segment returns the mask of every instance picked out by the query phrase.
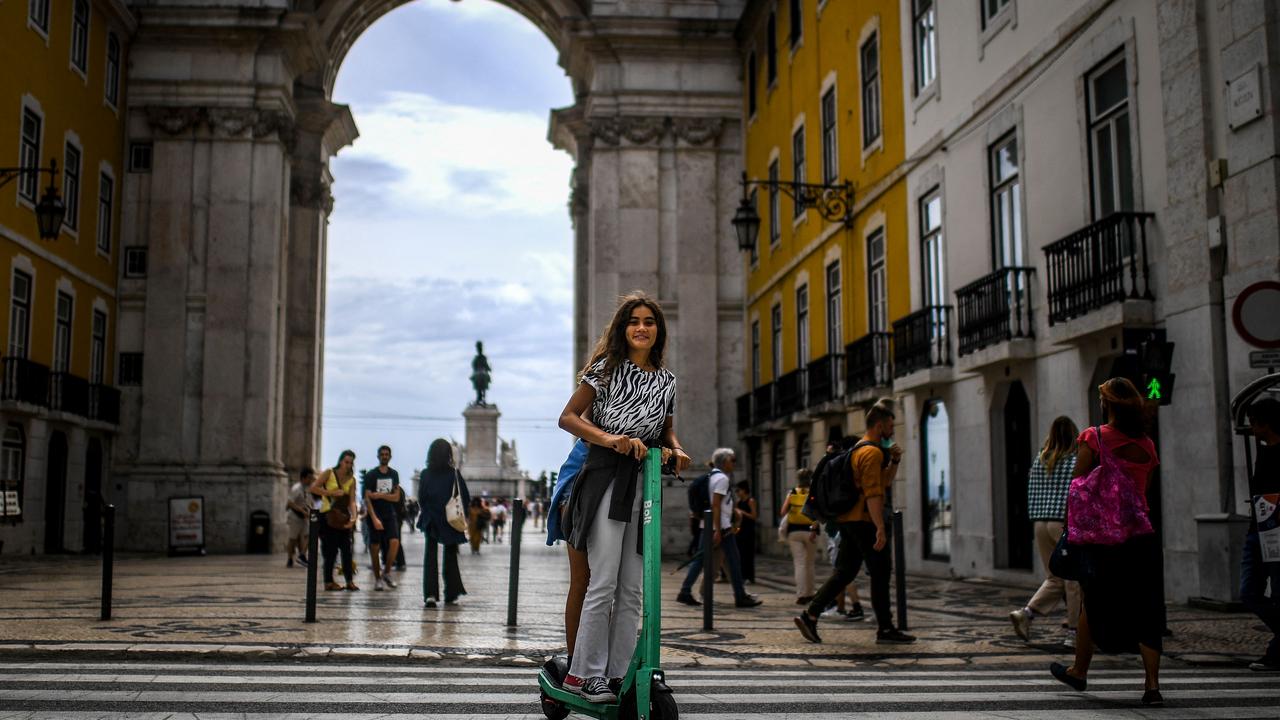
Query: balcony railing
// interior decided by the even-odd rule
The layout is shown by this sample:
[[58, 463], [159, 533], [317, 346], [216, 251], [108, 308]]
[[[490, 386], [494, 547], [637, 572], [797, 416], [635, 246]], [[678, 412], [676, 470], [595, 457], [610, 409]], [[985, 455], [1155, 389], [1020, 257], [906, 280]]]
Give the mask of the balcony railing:
[[951, 306], [928, 306], [893, 323], [893, 352], [895, 377], [900, 377], [925, 368], [951, 365], [950, 336], [950, 320]]
[[66, 372], [52, 372], [49, 377], [49, 405], [50, 409], [88, 417], [89, 409], [89, 384], [87, 380]]
[[807, 376], [807, 406], [811, 407], [837, 399], [840, 394], [840, 381], [843, 370], [843, 355], [837, 353], [823, 356], [811, 362], [806, 368]]
[[114, 424], [119, 424], [120, 399], [121, 393], [117, 388], [102, 384], [95, 384], [88, 385], [88, 418], [94, 420]]
[[0, 388], [0, 399], [42, 406], [49, 406], [49, 368], [24, 358], [6, 357], [3, 361], [3, 384]]
[[769, 421], [775, 417], [774, 410], [774, 383], [767, 383], [756, 388], [752, 393], [753, 402], [752, 415], [752, 425], [760, 425]]
[[801, 411], [804, 407], [804, 369], [798, 369], [787, 373], [778, 378], [775, 382], [776, 389], [775, 394], [776, 404], [774, 410], [774, 418], [783, 417]]
[[996, 271], [957, 290], [959, 346], [958, 354], [964, 355], [988, 346], [1018, 338], [1034, 337], [1031, 296], [1034, 268], [1008, 267]]
[[872, 332], [846, 346], [847, 366], [847, 391], [852, 393], [875, 388], [888, 387], [892, 380], [892, 361], [891, 348], [892, 334], [885, 332]]
[[1045, 247], [1048, 269], [1048, 289], [1049, 321], [1051, 325], [1081, 316], [1099, 308], [1128, 299], [1154, 299], [1149, 283], [1146, 223], [1154, 217], [1152, 213], [1117, 212]]

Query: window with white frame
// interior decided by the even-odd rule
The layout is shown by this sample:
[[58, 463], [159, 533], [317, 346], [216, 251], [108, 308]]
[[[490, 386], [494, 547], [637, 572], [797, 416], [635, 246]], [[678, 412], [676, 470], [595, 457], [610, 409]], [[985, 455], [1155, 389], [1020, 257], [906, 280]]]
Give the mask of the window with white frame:
[[797, 368], [802, 369], [807, 367], [810, 354], [809, 349], [809, 296], [808, 285], [803, 285], [796, 289], [796, 322]]
[[1012, 0], [980, 0], [982, 8], [982, 22], [983, 28], [986, 28], [1005, 8], [1011, 4]]
[[945, 276], [945, 262], [943, 250], [943, 239], [941, 194], [940, 189], [935, 188], [920, 200], [920, 226], [922, 253], [923, 302], [925, 306], [940, 306], [946, 304]]
[[68, 229], [74, 231], [78, 230], [80, 183], [82, 159], [80, 149], [68, 140], [64, 149], [64, 162], [63, 195], [65, 207], [64, 226]]
[[107, 325], [107, 315], [100, 310], [95, 309], [92, 314], [90, 369], [90, 382], [94, 384], [100, 384], [104, 382], [105, 374], [105, 360]]
[[[759, 259], [758, 244], [758, 231], [752, 239], [749, 255], [750, 264], [754, 268], [758, 263]], [[758, 202], [758, 192], [756, 188], [753, 188], [748, 195], [751, 206], [758, 216], [759, 209]]]
[[766, 28], [766, 61], [767, 83], [771, 87], [777, 78], [777, 26], [776, 13], [771, 12], [768, 18]]
[[792, 145], [793, 173], [793, 181], [797, 187], [793, 204], [793, 217], [800, 217], [804, 212], [804, 204], [799, 200], [802, 194], [800, 184], [806, 182], [805, 132], [803, 123], [793, 132]]
[[771, 310], [771, 359], [772, 363], [771, 374], [771, 379], [775, 381], [781, 376], [782, 358], [782, 309], [780, 304], [774, 304]]
[[104, 172], [99, 177], [99, 192], [97, 222], [97, 248], [100, 252], [109, 254], [111, 250], [113, 215], [114, 181], [110, 175]]
[[1095, 221], [1100, 220], [1114, 212], [1133, 210], [1135, 206], [1131, 140], [1130, 131], [1131, 117], [1126, 63], [1123, 54], [1116, 54], [1087, 77], [1087, 95], [1089, 126], [1090, 176], [1092, 188], [1092, 214]]
[[90, 9], [89, 0], [74, 0], [73, 4], [70, 60], [73, 67], [82, 73], [87, 73]]
[[913, 43], [915, 67], [915, 89], [917, 93], [931, 85], [937, 75], [937, 42], [936, 9], [934, 0], [913, 0]]
[[53, 368], [53, 372], [69, 372], [71, 359], [72, 326], [73, 322], [73, 299], [69, 294], [62, 292], [57, 292], [56, 299]]
[[28, 0], [28, 13], [29, 23], [34, 26], [42, 33], [46, 35], [48, 34], [50, 22], [50, 0]]
[[27, 358], [29, 350], [32, 286], [32, 277], [21, 270], [15, 270], [12, 278], [9, 326], [9, 338], [7, 356], [15, 358]]
[[771, 248], [780, 241], [781, 224], [780, 219], [780, 199], [781, 191], [777, 189], [779, 181], [779, 161], [775, 159], [770, 163], [768, 172], [771, 191], [769, 195], [769, 235]]
[[751, 327], [751, 366], [752, 388], [760, 387], [762, 374], [761, 369], [761, 337], [760, 322], [757, 320], [752, 322]]
[[146, 276], [147, 272], [147, 247], [132, 246], [134, 247], [124, 247], [124, 263], [123, 274], [125, 278], [141, 278]]
[[864, 42], [860, 48], [862, 116], [862, 135], [864, 148], [870, 147], [881, 136], [881, 100], [879, 60], [878, 33], [872, 33]]
[[996, 268], [1024, 266], [1025, 258], [1020, 208], [1021, 195], [1017, 141], [1016, 134], [1012, 132], [991, 146], [989, 150], [989, 163], [993, 244], [993, 257]]
[[882, 227], [874, 230], [867, 238], [866, 243], [868, 260], [867, 264], [868, 322], [869, 333], [888, 332], [886, 254], [884, 229]]
[[5, 427], [2, 441], [0, 441], [0, 522], [19, 522], [22, 518], [24, 466], [25, 458], [25, 435], [22, 425], [18, 423], [8, 423]]
[[105, 78], [105, 100], [113, 107], [118, 107], [120, 79], [121, 57], [121, 46], [118, 36], [113, 32], [109, 32], [107, 39], [106, 67]]
[[839, 174], [836, 123], [836, 93], [834, 85], [821, 96], [821, 130], [823, 169], [823, 184], [836, 184]]
[[[31, 107], [23, 107], [19, 163], [24, 168], [38, 168], [40, 164], [42, 129], [42, 118]], [[34, 204], [38, 192], [39, 174], [35, 169], [27, 172], [22, 173], [18, 180], [18, 196]]]
[[753, 50], [748, 57], [746, 74], [746, 78], [748, 105], [748, 117], [754, 117], [756, 113], [758, 100], [757, 93], [757, 60], [755, 52]]
[[832, 355], [840, 353], [843, 347], [842, 314], [842, 296], [840, 264], [838, 260], [829, 264], [825, 270], [827, 296], [826, 301], [826, 326], [827, 352]]
[[789, 35], [790, 47], [793, 49], [798, 46], [803, 37], [802, 14], [802, 0], [789, 0], [789, 18], [790, 30]]

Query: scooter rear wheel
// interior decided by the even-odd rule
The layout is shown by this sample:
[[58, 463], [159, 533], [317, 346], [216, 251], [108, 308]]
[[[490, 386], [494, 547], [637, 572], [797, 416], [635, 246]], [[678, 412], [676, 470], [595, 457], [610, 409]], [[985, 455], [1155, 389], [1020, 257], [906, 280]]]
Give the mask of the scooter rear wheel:
[[546, 691], [540, 691], [540, 703], [542, 711], [548, 720], [564, 720], [569, 714], [569, 709], [563, 704], [547, 695]]
[[656, 692], [651, 697], [651, 712], [650, 714], [651, 720], [678, 720], [678, 709], [675, 701], [673, 695], [668, 692]]

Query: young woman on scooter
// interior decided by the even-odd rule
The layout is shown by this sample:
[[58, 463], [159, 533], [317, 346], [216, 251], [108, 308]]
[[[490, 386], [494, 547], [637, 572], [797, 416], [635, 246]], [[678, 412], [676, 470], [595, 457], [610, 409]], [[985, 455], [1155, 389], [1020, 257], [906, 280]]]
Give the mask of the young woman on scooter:
[[[570, 668], [562, 686], [593, 703], [617, 702], [617, 690], [609, 681], [625, 674], [635, 648], [640, 617], [643, 562], [639, 543], [641, 495], [638, 479], [649, 445], [670, 448], [678, 473], [691, 464], [674, 433], [673, 421], [676, 377], [662, 365], [667, 331], [660, 305], [640, 292], [625, 296], [580, 376], [580, 383], [561, 414], [559, 426], [590, 444], [586, 460], [576, 478], [564, 519], [564, 533], [570, 546], [587, 554], [589, 577]], [[590, 407], [590, 422], [582, 417]]]

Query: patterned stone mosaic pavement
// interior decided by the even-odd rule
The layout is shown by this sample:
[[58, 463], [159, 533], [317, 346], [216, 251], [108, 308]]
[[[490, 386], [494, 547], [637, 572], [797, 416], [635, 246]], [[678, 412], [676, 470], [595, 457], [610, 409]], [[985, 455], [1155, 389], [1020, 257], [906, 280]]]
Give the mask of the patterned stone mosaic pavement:
[[[563, 647], [562, 601], [569, 578], [563, 548], [546, 548], [531, 528], [522, 551], [518, 627], [506, 628], [509, 546], [485, 544], [480, 555], [460, 554], [467, 594], [456, 607], [424, 608], [421, 586], [422, 536], [406, 535], [409, 564], [396, 589], [375, 593], [366, 555], [360, 555], [359, 593], [318, 592], [318, 623], [304, 624], [305, 569], [285, 569], [283, 556], [119, 557], [116, 562], [113, 619], [99, 621], [99, 562], [83, 557], [0, 557], [0, 653], [139, 657], [142, 653], [343, 658], [394, 656], [451, 662], [534, 664]], [[805, 643], [790, 621], [797, 609], [790, 588], [790, 561], [761, 557], [755, 591], [766, 603], [755, 609], [734, 609], [728, 584], [717, 585], [715, 631], [703, 632], [701, 611], [673, 601], [682, 574], [669, 562], [663, 580], [665, 666], [847, 667], [851, 665], [934, 667], [1024, 663], [1068, 657], [1057, 618], [1038, 619], [1031, 644], [1014, 636], [1006, 614], [1029, 597], [1029, 589], [987, 582], [908, 577], [910, 631], [921, 639], [912, 646], [876, 646], [873, 624], [823, 618], [823, 645]], [[1170, 605], [1166, 653], [1174, 664], [1240, 665], [1257, 656], [1265, 643], [1264, 627], [1252, 616]], [[1112, 658], [1102, 662], [1130, 668], [1137, 658]]]

